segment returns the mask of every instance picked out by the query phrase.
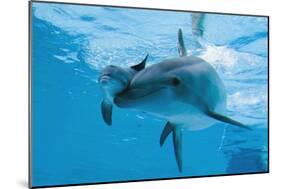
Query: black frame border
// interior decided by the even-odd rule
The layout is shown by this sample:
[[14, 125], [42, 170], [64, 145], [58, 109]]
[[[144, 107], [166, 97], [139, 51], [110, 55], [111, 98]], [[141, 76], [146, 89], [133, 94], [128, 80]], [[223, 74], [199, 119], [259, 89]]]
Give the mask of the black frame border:
[[[270, 173], [270, 62], [270, 16], [266, 15], [244, 14], [235, 13], [215, 12], [202, 11], [184, 10], [179, 10], [169, 9], [140, 7], [126, 6], [111, 5], [103, 4], [75, 3], [67, 2], [61, 2], [33, 0], [29, 0], [28, 3], [28, 188], [32, 189], [35, 188], [49, 188], [56, 187], [79, 186], [91, 185], [108, 184], [126, 183], [137, 182], [154, 181], [169, 180], [186, 179], [195, 178], [206, 178], [211, 177], [230, 176], [249, 175], [260, 174], [265, 174]], [[267, 103], [268, 109], [267, 113], [268, 119], [267, 141], [268, 149], [267, 154], [268, 158], [267, 171], [257, 172], [251, 172], [228, 174], [220, 174], [197, 176], [190, 176], [162, 178], [131, 180], [126, 180], [103, 182], [84, 183], [74, 184], [48, 185], [36, 186], [32, 186], [32, 146], [32, 97], [32, 37], [32, 3], [55, 4], [77, 5], [84, 6], [106, 7], [113, 8], [138, 9], [145, 10], [181, 12], [196, 13], [216, 14], [223, 15], [243, 16], [256, 17], [262, 17], [267, 18], [267, 28], [268, 32], [267, 36], [268, 38], [267, 47], [268, 53], [267, 64], [268, 66], [267, 83], [268, 105]]]

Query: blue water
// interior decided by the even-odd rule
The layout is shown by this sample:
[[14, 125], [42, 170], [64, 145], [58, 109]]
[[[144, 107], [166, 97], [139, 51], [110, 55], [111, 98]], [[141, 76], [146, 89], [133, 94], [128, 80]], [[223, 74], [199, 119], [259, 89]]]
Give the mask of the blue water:
[[[268, 172], [268, 126], [267, 85], [268, 64], [267, 44], [268, 42], [267, 17], [254, 17], [207, 14], [204, 23], [204, 37], [198, 41], [191, 33], [191, 13], [180, 12], [145, 10], [39, 3], [32, 2], [32, 182], [33, 186], [73, 184], [180, 177], [259, 172]], [[182, 28], [188, 53], [199, 56], [214, 66], [226, 86], [228, 98], [227, 103], [228, 115], [253, 127], [252, 132], [219, 122], [206, 130], [183, 132], [183, 173], [178, 171], [174, 155], [171, 137], [161, 149], [159, 143], [160, 134], [166, 122], [141, 112], [114, 107], [113, 124], [110, 128], [103, 122], [100, 110], [102, 92], [97, 82], [98, 77], [104, 67], [111, 64], [127, 67], [140, 62], [149, 52], [148, 66], [170, 57], [177, 57], [177, 31]]]

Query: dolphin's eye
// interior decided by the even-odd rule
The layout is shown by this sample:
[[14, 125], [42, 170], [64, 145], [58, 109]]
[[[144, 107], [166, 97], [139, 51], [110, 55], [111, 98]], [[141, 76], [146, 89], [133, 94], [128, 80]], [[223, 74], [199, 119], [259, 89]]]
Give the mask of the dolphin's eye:
[[178, 86], [180, 83], [180, 79], [176, 77], [172, 78], [172, 83], [174, 86]]

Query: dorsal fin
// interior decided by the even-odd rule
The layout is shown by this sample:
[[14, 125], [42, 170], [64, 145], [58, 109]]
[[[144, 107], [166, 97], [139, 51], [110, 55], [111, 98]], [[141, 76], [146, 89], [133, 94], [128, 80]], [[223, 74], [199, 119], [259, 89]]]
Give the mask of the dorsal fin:
[[178, 31], [178, 51], [180, 56], [186, 56], [187, 54], [184, 43], [182, 31], [180, 28]]
[[148, 59], [148, 53], [145, 58], [138, 64], [130, 67], [136, 71], [139, 71], [145, 68], [147, 57]]

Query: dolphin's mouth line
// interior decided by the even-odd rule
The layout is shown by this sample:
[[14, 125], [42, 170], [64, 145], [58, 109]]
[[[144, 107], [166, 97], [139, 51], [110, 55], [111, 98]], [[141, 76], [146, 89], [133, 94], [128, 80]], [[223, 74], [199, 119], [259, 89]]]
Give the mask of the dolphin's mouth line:
[[107, 75], [103, 75], [99, 78], [99, 82], [101, 80], [108, 80], [113, 77]]
[[99, 80], [104, 79], [118, 79], [113, 76], [114, 75], [108, 74], [104, 74], [100, 76], [99, 79]]
[[101, 75], [98, 79], [98, 83], [99, 82], [103, 80], [110, 80], [110, 79], [119, 81], [120, 82], [125, 86], [129, 85], [128, 84], [128, 82], [123, 79], [118, 78], [111, 74], [105, 74]]
[[166, 88], [167, 87], [161, 87], [161, 88], [154, 90], [146, 94], [139, 98], [142, 98], [155, 93]]
[[[116, 96], [114, 100], [117, 98], [118, 99], [123, 99], [121, 100], [126, 99], [126, 101], [134, 101], [139, 99], [144, 98], [147, 96], [151, 95], [157, 92], [166, 88], [167, 87], [160, 87], [162, 88], [158, 88], [154, 90], [150, 91], [149, 92], [142, 95], [137, 96], [133, 96], [127, 95], [125, 94], [127, 93], [131, 93], [135, 91], [136, 93], [139, 90], [146, 90], [143, 88], [137, 88], [129, 90], [125, 90], [127, 91], [121, 93]], [[124, 97], [123, 95], [126, 95], [125, 98]]]

